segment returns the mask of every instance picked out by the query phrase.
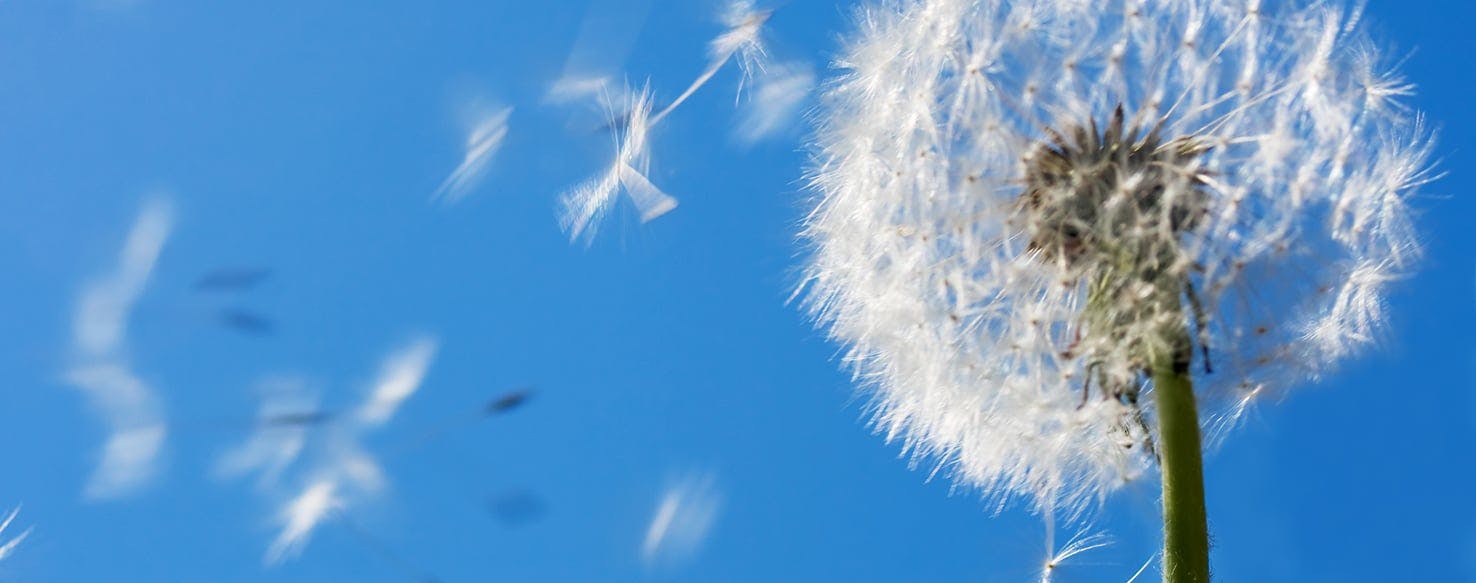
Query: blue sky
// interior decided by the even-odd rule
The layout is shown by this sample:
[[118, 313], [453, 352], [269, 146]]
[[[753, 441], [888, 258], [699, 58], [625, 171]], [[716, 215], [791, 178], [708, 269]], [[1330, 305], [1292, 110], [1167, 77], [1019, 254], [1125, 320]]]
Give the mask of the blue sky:
[[[660, 104], [678, 95], [708, 64], [706, 43], [722, 31], [717, 1], [379, 2], [314, 1], [222, 4], [165, 0], [10, 1], [0, 7], [0, 330], [0, 510], [22, 509], [0, 540], [33, 529], [0, 568], [0, 581], [411, 581], [428, 572], [442, 580], [645, 581], [1016, 581], [1029, 579], [1046, 554], [1042, 520], [1016, 508], [1001, 512], [904, 461], [864, 424], [863, 402], [836, 364], [837, 352], [789, 301], [800, 260], [793, 233], [803, 208], [803, 122], [749, 144], [735, 133], [737, 72], [731, 63], [652, 132], [650, 178], [681, 205], [644, 225], [628, 203], [614, 209], [591, 244], [571, 244], [558, 223], [558, 194], [603, 170], [611, 153], [598, 110], [550, 103], [546, 91], [576, 61], [637, 85], [648, 81]], [[1476, 75], [1468, 26], [1476, 8], [1450, 1], [1369, 2], [1374, 33], [1408, 59], [1403, 70], [1420, 92], [1411, 102], [1439, 126], [1442, 178], [1418, 198], [1427, 259], [1390, 299], [1393, 328], [1380, 351], [1259, 411], [1207, 461], [1215, 570], [1223, 581], [1476, 580], [1476, 469], [1472, 469], [1476, 239], [1472, 235]], [[419, 341], [434, 341], [418, 389], [383, 423], [337, 421], [307, 430], [304, 458], [276, 478], [219, 475], [220, 459], [249, 439], [263, 390], [291, 383], [342, 419], [360, 408], [388, 364]], [[155, 393], [168, 432], [153, 475], [125, 493], [88, 497], [109, 425], [69, 380], [69, 372], [98, 363], [124, 365]], [[115, 346], [79, 351], [72, 327], [84, 290], [118, 269], [120, 251], [142, 213], [172, 225]], [[281, 508], [346, 448], [371, 453], [385, 482], [322, 523], [296, 558], [264, 566]], [[1150, 482], [1118, 493], [1093, 523], [1117, 541], [1063, 570], [1061, 581], [1126, 580], [1157, 548], [1156, 486]], [[766, 30], [775, 58], [823, 70], [847, 24], [847, 3], [808, 0], [785, 3]], [[431, 198], [464, 157], [470, 128], [510, 106], [505, 135], [482, 176], [452, 204]], [[201, 293], [195, 281], [216, 269], [258, 267], [272, 273], [251, 289]], [[690, 548], [677, 532], [648, 552], [648, 531], [670, 493]], [[526, 405], [486, 420], [463, 422], [486, 402], [519, 387], [534, 387]], [[265, 317], [271, 329], [252, 332], [221, 325], [223, 310]]]

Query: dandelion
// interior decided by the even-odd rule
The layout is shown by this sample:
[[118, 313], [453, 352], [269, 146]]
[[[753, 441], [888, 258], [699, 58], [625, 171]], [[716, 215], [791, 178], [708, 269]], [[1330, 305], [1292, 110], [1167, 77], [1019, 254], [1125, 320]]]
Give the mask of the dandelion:
[[1160, 462], [1165, 491], [1166, 575], [1202, 581], [1208, 570], [1200, 459], [1200, 425], [1229, 428], [1254, 399], [1317, 378], [1374, 341], [1384, 322], [1382, 293], [1419, 255], [1405, 201], [1429, 176], [1431, 137], [1418, 115], [1399, 101], [1412, 92], [1362, 32], [1358, 12], [1329, 3], [1168, 0], [887, 0], [862, 7], [857, 31], [838, 62], [843, 71], [823, 97], [812, 184], [818, 195], [801, 234], [812, 251], [807, 267], [808, 307], [833, 338], [846, 345], [845, 362], [872, 392], [876, 428], [911, 454], [1001, 502], [1023, 497], [1040, 510], [1059, 507], [1076, 514]]

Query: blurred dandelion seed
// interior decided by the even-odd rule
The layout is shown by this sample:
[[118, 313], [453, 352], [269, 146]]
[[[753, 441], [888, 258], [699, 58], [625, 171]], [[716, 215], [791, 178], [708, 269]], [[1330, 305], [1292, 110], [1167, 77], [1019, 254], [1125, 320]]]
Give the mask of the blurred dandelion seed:
[[86, 394], [92, 406], [108, 425], [109, 436], [102, 450], [101, 459], [85, 490], [85, 497], [92, 499], [116, 498], [132, 493], [146, 485], [157, 472], [157, 463], [166, 435], [162, 403], [151, 387], [137, 375], [129, 363], [126, 339], [128, 322], [135, 304], [145, 289], [171, 229], [173, 218], [172, 208], [161, 200], [150, 200], [141, 210], [120, 254], [117, 270], [99, 278], [84, 289], [75, 309], [73, 341], [74, 363], [65, 374], [65, 380]]
[[197, 279], [193, 286], [195, 290], [203, 292], [233, 292], [249, 290], [256, 287], [271, 277], [272, 270], [265, 268], [253, 268], [232, 268], [220, 269], [208, 272]]
[[[274, 498], [280, 496], [282, 476], [291, 468], [300, 468], [299, 489], [291, 489], [275, 516], [281, 530], [268, 548], [263, 560], [269, 566], [298, 555], [318, 525], [335, 513], [341, 515], [381, 491], [387, 481], [377, 459], [362, 445], [367, 435], [387, 425], [403, 404], [420, 389], [438, 348], [438, 340], [421, 335], [386, 356], [361, 405], [345, 413], [335, 414], [320, 411], [302, 382], [291, 378], [273, 379], [263, 384], [266, 394], [258, 414], [257, 430], [243, 445], [228, 452], [217, 463], [217, 472], [227, 478], [259, 472], [261, 488]], [[298, 464], [303, 455], [310, 455], [309, 462]], [[310, 439], [308, 428], [320, 428]]]
[[550, 103], [563, 103], [580, 98], [597, 97], [609, 87], [610, 77], [602, 72], [615, 71], [621, 69], [643, 28], [652, 4], [652, 0], [594, 0], [588, 4], [577, 35], [560, 76], [552, 85], [546, 97]]
[[[0, 561], [4, 560], [11, 555], [14, 551], [31, 533], [34, 527], [30, 527], [7, 540], [0, 538]], [[3, 520], [0, 520], [0, 537], [4, 536], [6, 531], [17, 516], [21, 508], [18, 506], [10, 511]]]
[[290, 412], [278, 414], [261, 418], [260, 423], [268, 427], [302, 427], [320, 425], [333, 419], [333, 414], [319, 411], [305, 411], [303, 412]]
[[606, 109], [616, 111], [625, 111], [631, 108], [633, 103], [624, 92], [611, 93], [612, 79], [608, 76], [587, 75], [585, 76], [565, 76], [554, 81], [546, 92], [545, 101], [555, 104], [584, 103], [603, 103]]
[[475, 409], [466, 413], [453, 415], [436, 422], [420, 432], [416, 438], [409, 439], [390, 451], [387, 455], [399, 454], [419, 449], [452, 431], [485, 421], [490, 418], [508, 414], [526, 405], [533, 394], [531, 387], [513, 390], [491, 399]]
[[492, 159], [500, 149], [508, 133], [508, 121], [513, 109], [508, 106], [486, 113], [473, 123], [466, 141], [463, 160], [443, 182], [432, 195], [432, 201], [450, 204], [458, 202], [470, 193], [484, 176]]
[[378, 380], [373, 391], [358, 412], [358, 418], [365, 426], [379, 426], [388, 421], [398, 409], [420, 386], [438, 348], [437, 341], [428, 337], [422, 337], [414, 340], [400, 350], [392, 354], [384, 363]]
[[244, 444], [225, 453], [215, 463], [215, 474], [223, 478], [233, 478], [250, 473], [259, 473], [259, 485], [264, 489], [277, 483], [281, 476], [299, 457], [307, 445], [309, 427], [313, 425], [308, 420], [327, 415], [318, 411], [317, 396], [309, 390], [306, 381], [292, 377], [271, 377], [260, 382], [256, 389], [261, 393], [254, 431]]
[[242, 334], [252, 336], [268, 336], [274, 333], [276, 329], [276, 324], [271, 318], [263, 314], [245, 308], [229, 307], [218, 310], [217, 315], [220, 324]]
[[1125, 583], [1134, 583], [1143, 574], [1158, 556], [1158, 552], [1150, 556], [1136, 572]]
[[533, 397], [533, 389], [525, 388], [511, 391], [493, 399], [489, 402], [485, 408], [485, 412], [490, 415], [495, 415], [509, 412], [526, 404]]
[[703, 473], [691, 473], [679, 478], [661, 494], [656, 510], [648, 526], [641, 547], [641, 557], [648, 566], [680, 564], [692, 558], [700, 549], [715, 524], [722, 505], [722, 497], [718, 490], [715, 475]]
[[337, 484], [331, 480], [323, 480], [310, 484], [300, 495], [289, 501], [278, 518], [284, 524], [281, 532], [268, 548], [264, 559], [267, 564], [276, 564], [287, 558], [297, 556], [308, 541], [313, 530], [333, 511], [344, 506], [344, 502], [337, 496]]
[[376, 459], [363, 449], [361, 442], [365, 434], [386, 424], [405, 401], [419, 389], [437, 349], [437, 340], [420, 336], [385, 358], [379, 375], [365, 401], [344, 424], [333, 427], [324, 440], [322, 458], [312, 472], [313, 477], [301, 494], [287, 504], [282, 513], [283, 530], [268, 551], [266, 560], [270, 564], [281, 560], [289, 549], [294, 551], [304, 546], [313, 529], [332, 512], [346, 512], [355, 501], [374, 495], [384, 487], [385, 476]]
[[336, 484], [330, 481], [323, 481], [312, 484], [283, 509], [280, 519], [286, 526], [267, 552], [265, 563], [269, 565], [276, 564], [299, 555], [308, 542], [313, 531], [324, 522], [335, 520], [361, 544], [391, 566], [413, 580], [427, 582], [438, 581], [436, 577], [428, 574], [411, 563], [382, 540], [361, 526], [343, 511], [348, 504], [337, 495]]
[[770, 66], [756, 78], [756, 88], [748, 101], [743, 104], [736, 130], [737, 139], [747, 146], [783, 132], [790, 127], [798, 116], [801, 107], [814, 87], [816, 81], [814, 71], [807, 63], [781, 63]]

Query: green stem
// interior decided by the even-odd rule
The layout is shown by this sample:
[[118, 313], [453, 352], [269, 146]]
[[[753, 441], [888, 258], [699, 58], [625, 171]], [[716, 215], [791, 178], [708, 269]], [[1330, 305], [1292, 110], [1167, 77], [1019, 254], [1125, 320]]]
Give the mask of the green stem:
[[1163, 560], [1164, 583], [1209, 583], [1209, 549], [1202, 469], [1202, 454], [1198, 414], [1191, 380], [1184, 364], [1176, 364], [1172, 357], [1154, 363], [1153, 379], [1159, 425], [1158, 448], [1161, 455], [1162, 488], [1165, 542]]

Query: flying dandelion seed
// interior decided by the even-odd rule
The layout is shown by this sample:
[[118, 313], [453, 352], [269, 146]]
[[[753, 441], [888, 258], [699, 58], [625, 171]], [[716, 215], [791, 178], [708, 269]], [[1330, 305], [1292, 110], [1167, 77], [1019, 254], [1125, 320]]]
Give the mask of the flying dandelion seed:
[[326, 414], [317, 411], [317, 397], [308, 390], [306, 381], [291, 377], [272, 377], [258, 384], [261, 398], [254, 432], [245, 443], [223, 455], [215, 464], [215, 473], [224, 478], [233, 478], [250, 473], [259, 473], [259, 485], [265, 488], [276, 483], [284, 472], [298, 459], [307, 444], [309, 428], [321, 419], [325, 419]]
[[92, 499], [116, 498], [138, 491], [155, 476], [167, 432], [162, 403], [151, 386], [134, 371], [128, 359], [127, 328], [134, 306], [145, 290], [172, 227], [174, 213], [167, 203], [156, 199], [144, 205], [121, 251], [116, 270], [99, 278], [84, 289], [75, 309], [73, 339], [74, 363], [66, 372], [66, 380], [84, 393], [108, 426], [109, 436], [103, 447], [99, 463], [85, 490], [85, 495]]
[[244, 335], [255, 336], [268, 336], [275, 332], [276, 328], [275, 322], [267, 316], [244, 308], [234, 307], [220, 309], [217, 313], [217, 317], [220, 324]]
[[608, 76], [585, 75], [581, 76], [566, 76], [553, 81], [545, 95], [545, 102], [562, 105], [577, 103], [606, 103], [609, 110], [626, 111], [632, 107], [633, 103], [625, 92], [615, 92], [612, 96], [611, 87], [616, 84]]
[[463, 160], [432, 195], [432, 200], [449, 204], [457, 202], [469, 194], [483, 178], [492, 159], [500, 149], [508, 133], [508, 120], [512, 112], [512, 108], [502, 108], [483, 115], [473, 123], [466, 142]]
[[384, 362], [379, 379], [368, 399], [360, 408], [357, 415], [363, 425], [372, 427], [382, 425], [389, 420], [403, 403], [419, 389], [438, 348], [438, 342], [428, 336], [416, 339], [400, 350], [394, 353]]
[[196, 291], [205, 292], [236, 292], [249, 290], [258, 286], [270, 278], [272, 270], [265, 268], [226, 268], [208, 272], [197, 279], [193, 286]]
[[533, 395], [532, 389], [526, 388], [521, 388], [506, 393], [495, 398], [488, 402], [484, 408], [484, 412], [488, 415], [496, 415], [506, 413], [514, 410], [526, 405]]
[[721, 68], [736, 56], [742, 73], [739, 92], [741, 94], [744, 81], [751, 79], [756, 71], [762, 69], [764, 60], [767, 54], [761, 36], [763, 27], [773, 15], [772, 10], [759, 10], [751, 0], [733, 0], [726, 7], [721, 19], [728, 28], [708, 45], [709, 63], [707, 68], [671, 103], [650, 118], [652, 126], [663, 119], [712, 79]]
[[545, 97], [550, 103], [564, 103], [589, 97], [597, 97], [611, 85], [611, 78], [602, 72], [617, 71], [621, 69], [646, 23], [653, 0], [594, 0], [588, 3], [580, 27], [561, 74], [553, 83]]
[[[334, 415], [320, 410], [302, 382], [292, 378], [270, 379], [262, 384], [266, 394], [258, 415], [257, 431], [244, 444], [228, 452], [217, 462], [217, 472], [226, 478], [259, 472], [261, 489], [282, 501], [275, 518], [281, 529], [264, 556], [264, 564], [273, 565], [295, 556], [305, 547], [315, 529], [331, 516], [345, 517], [347, 511], [383, 490], [387, 480], [378, 460], [364, 446], [365, 437], [388, 424], [402, 405], [420, 389], [438, 348], [437, 339], [419, 336], [385, 357], [379, 373], [360, 406]], [[290, 468], [297, 488], [284, 487], [279, 483]], [[318, 428], [310, 437], [309, 428]]]
[[336, 426], [323, 437], [319, 460], [310, 473], [311, 477], [300, 494], [288, 502], [280, 513], [282, 530], [267, 552], [266, 563], [273, 564], [293, 555], [304, 546], [315, 527], [335, 512], [344, 512], [354, 504], [381, 491], [386, 479], [378, 461], [363, 448], [364, 435], [388, 423], [403, 403], [419, 389], [437, 349], [437, 340], [421, 336], [385, 358], [379, 377], [362, 405], [343, 423]]
[[641, 222], [649, 222], [676, 208], [677, 199], [660, 190], [648, 177], [650, 156], [648, 142], [649, 130], [664, 119], [709, 81], [730, 61], [736, 58], [742, 71], [739, 94], [745, 81], [761, 68], [766, 55], [761, 34], [773, 11], [757, 9], [751, 0], [734, 0], [727, 5], [722, 17], [727, 29], [709, 44], [709, 65], [676, 99], [659, 111], [652, 114], [654, 101], [648, 88], [638, 92], [625, 91], [610, 95], [603, 77], [566, 75], [554, 84], [547, 96], [554, 101], [566, 101], [581, 95], [600, 95], [610, 120], [607, 127], [618, 132], [615, 141], [616, 158], [604, 173], [586, 181], [562, 196], [561, 224], [572, 240], [592, 241], [596, 224], [610, 209], [621, 191], [625, 192], [638, 211]]
[[420, 449], [453, 431], [484, 422], [491, 418], [506, 415], [526, 405], [533, 395], [532, 389], [525, 388], [514, 390], [491, 399], [475, 409], [463, 413], [452, 415], [431, 425], [414, 438], [404, 441], [397, 447], [389, 451], [387, 455], [402, 454]]
[[1080, 530], [1059, 549], [1054, 548], [1055, 531], [1053, 523], [1047, 522], [1047, 538], [1046, 542], [1048, 555], [1041, 568], [1040, 583], [1051, 583], [1058, 570], [1074, 558], [1080, 555], [1108, 547], [1114, 544], [1114, 540], [1105, 533], [1093, 533], [1087, 527]]
[[1158, 556], [1156, 552], [1148, 558], [1140, 567], [1125, 583], [1135, 583], [1142, 574], [1147, 571], [1148, 567], [1151, 566]]
[[670, 565], [679, 564], [690, 559], [698, 552], [708, 536], [716, 521], [722, 504], [715, 477], [710, 474], [687, 474], [663, 491], [656, 510], [648, 526], [641, 548], [642, 559], [649, 567], [659, 564]]
[[1315, 379], [1375, 340], [1384, 323], [1383, 289], [1410, 268], [1419, 253], [1405, 202], [1430, 176], [1432, 137], [1419, 116], [1399, 101], [1413, 90], [1375, 50], [1359, 25], [1359, 13], [1329, 2], [1287, 3], [1139, 0], [1087, 1], [899, 0], [868, 3], [840, 59], [841, 76], [824, 94], [812, 178], [817, 197], [801, 235], [809, 247], [806, 304], [821, 326], [848, 348], [843, 361], [873, 393], [876, 429], [916, 458], [929, 458], [955, 479], [1001, 501], [1023, 496], [1037, 507], [1079, 511], [1154, 465], [1160, 438], [1151, 372], [1161, 367], [1193, 380], [1203, 423], [1228, 429], [1254, 398]]
[[316, 526], [344, 503], [337, 495], [337, 483], [331, 480], [323, 480], [312, 483], [298, 496], [290, 501], [281, 512], [279, 519], [284, 525], [281, 532], [268, 548], [265, 558], [266, 564], [275, 564], [300, 553]]
[[768, 67], [756, 80], [756, 88], [748, 102], [743, 105], [735, 133], [741, 144], [750, 145], [788, 130], [795, 122], [802, 106], [815, 85], [815, 73], [807, 63], [783, 63]]
[[676, 199], [663, 192], [647, 178], [649, 163], [648, 137], [651, 100], [649, 91], [643, 91], [638, 96], [616, 139], [616, 157], [606, 172], [585, 182], [564, 196], [561, 222], [571, 239], [592, 240], [597, 223], [609, 210], [622, 190], [637, 208], [642, 222], [648, 222], [674, 209], [677, 205]]
[[[14, 551], [32, 532], [32, 528], [28, 528], [7, 540], [0, 538], [0, 562], [9, 557]], [[3, 537], [20, 511], [20, 507], [18, 506], [5, 516], [4, 520], [0, 520], [0, 537]]]

